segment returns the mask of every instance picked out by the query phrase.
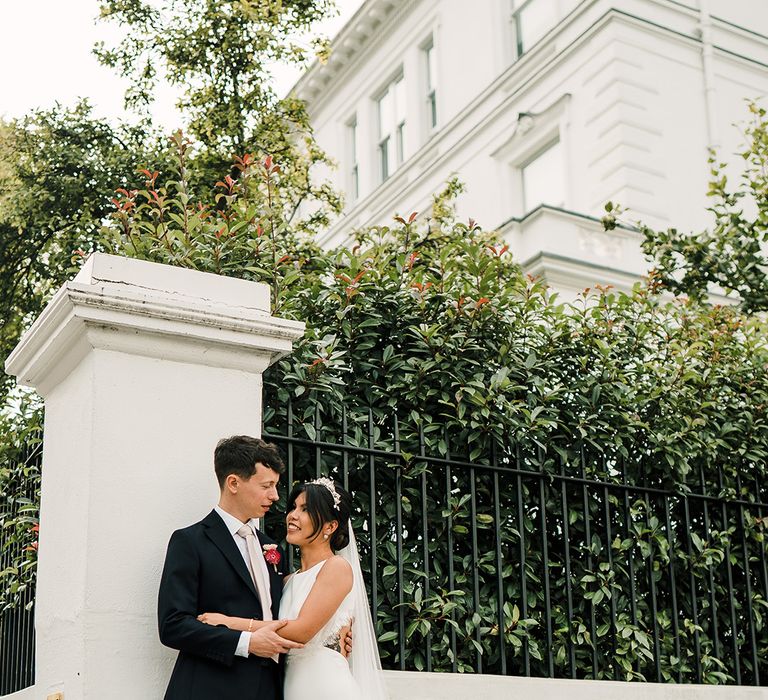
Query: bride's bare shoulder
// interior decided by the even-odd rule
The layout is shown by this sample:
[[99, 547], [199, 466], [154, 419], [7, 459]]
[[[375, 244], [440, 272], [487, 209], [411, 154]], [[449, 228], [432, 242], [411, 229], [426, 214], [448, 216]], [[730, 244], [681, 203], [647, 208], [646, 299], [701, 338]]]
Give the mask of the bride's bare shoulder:
[[320, 575], [325, 578], [331, 578], [342, 581], [352, 580], [352, 568], [349, 562], [339, 555], [334, 555], [327, 560], [322, 568]]
[[350, 563], [340, 555], [334, 555], [327, 560], [324, 569], [329, 570], [335, 573], [347, 572], [351, 573], [352, 569]]

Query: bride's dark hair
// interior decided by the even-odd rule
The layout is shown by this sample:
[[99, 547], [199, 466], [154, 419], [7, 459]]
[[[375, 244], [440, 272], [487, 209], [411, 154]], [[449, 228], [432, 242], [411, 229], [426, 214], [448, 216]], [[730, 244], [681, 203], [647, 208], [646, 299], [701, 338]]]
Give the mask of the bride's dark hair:
[[325, 485], [311, 482], [303, 483], [295, 486], [288, 497], [287, 506], [287, 513], [294, 509], [296, 499], [301, 493], [305, 493], [305, 507], [313, 526], [312, 539], [318, 537], [323, 527], [327, 522], [338, 521], [338, 526], [329, 539], [330, 547], [335, 553], [349, 544], [349, 537], [348, 526], [352, 500], [350, 495], [339, 483], [334, 481], [334, 488], [340, 499], [337, 507], [335, 507], [333, 494]]

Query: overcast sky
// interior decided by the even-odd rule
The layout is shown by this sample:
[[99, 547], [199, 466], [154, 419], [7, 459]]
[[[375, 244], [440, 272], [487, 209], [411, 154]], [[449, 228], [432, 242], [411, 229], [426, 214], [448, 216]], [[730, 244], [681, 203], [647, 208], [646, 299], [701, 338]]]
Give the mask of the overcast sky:
[[[113, 45], [120, 34], [104, 22], [96, 22], [99, 0], [0, 0], [2, 19], [0, 26], [0, 117], [18, 117], [37, 107], [50, 107], [57, 101], [70, 107], [79, 97], [88, 97], [94, 106], [96, 115], [117, 118], [124, 116], [122, 105], [125, 83], [111, 70], [100, 66], [91, 52], [94, 43], [101, 40]], [[363, 0], [335, 0], [340, 14], [317, 27], [317, 33], [332, 37], [362, 4]], [[169, 129], [179, 126], [173, 105], [176, 96], [167, 91], [159, 99], [153, 111], [156, 121]], [[277, 90], [282, 93], [287, 92], [299, 76], [295, 68], [280, 68], [275, 71]]]

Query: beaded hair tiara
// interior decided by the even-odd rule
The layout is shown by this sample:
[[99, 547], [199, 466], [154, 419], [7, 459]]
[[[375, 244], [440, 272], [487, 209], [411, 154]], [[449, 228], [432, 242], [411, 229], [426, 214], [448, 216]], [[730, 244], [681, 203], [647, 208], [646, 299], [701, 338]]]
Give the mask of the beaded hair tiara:
[[336, 490], [333, 480], [327, 477], [320, 477], [308, 483], [324, 486], [331, 494], [334, 502], [334, 509], [338, 511], [341, 498], [340, 494]]

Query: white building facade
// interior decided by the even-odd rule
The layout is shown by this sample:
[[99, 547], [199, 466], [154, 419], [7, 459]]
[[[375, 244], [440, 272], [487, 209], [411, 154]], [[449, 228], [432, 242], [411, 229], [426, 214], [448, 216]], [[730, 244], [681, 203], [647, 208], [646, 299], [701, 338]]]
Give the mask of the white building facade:
[[544, 277], [555, 290], [571, 295], [598, 282], [628, 289], [648, 267], [639, 248], [640, 235], [627, 229], [604, 233], [598, 221], [608, 200], [622, 204], [630, 217], [655, 227], [700, 230], [707, 226], [708, 148], [716, 147], [722, 158], [733, 161], [743, 138], [735, 123], [747, 121], [746, 101], [768, 94], [768, 1], [758, 0], [367, 0], [334, 40], [330, 61], [310, 67], [293, 90], [306, 101], [319, 143], [339, 165], [329, 176], [346, 196], [346, 208], [321, 241], [325, 245], [341, 244], [355, 227], [391, 223], [394, 213], [429, 212], [431, 198], [454, 173], [467, 186], [458, 203], [460, 217], [477, 219], [486, 229], [499, 229], [525, 270]]

